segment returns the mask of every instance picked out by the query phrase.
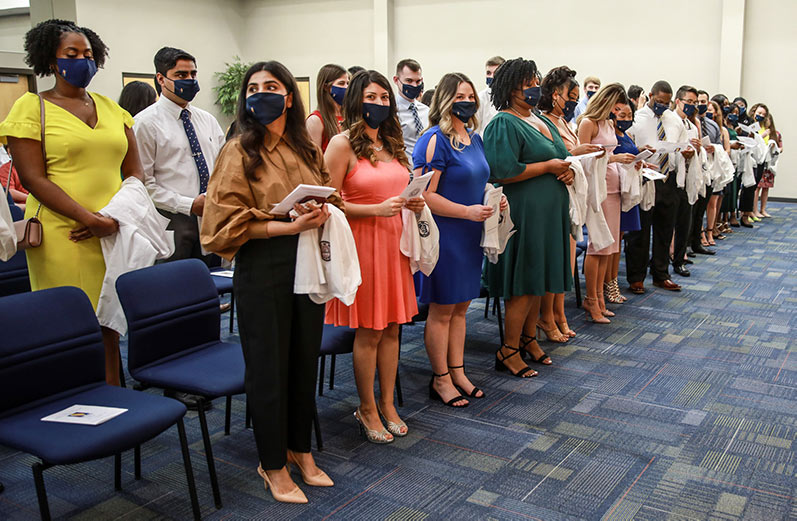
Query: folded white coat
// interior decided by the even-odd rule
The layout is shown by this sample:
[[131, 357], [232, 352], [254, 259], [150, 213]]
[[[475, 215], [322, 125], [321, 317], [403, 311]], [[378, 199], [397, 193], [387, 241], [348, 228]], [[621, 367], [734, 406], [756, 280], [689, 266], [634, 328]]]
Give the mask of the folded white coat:
[[4, 191], [0, 190], [0, 195], [4, 196], [0, 204], [0, 261], [8, 261], [17, 252], [17, 237], [13, 220], [7, 198]]
[[100, 242], [106, 267], [96, 313], [100, 324], [124, 335], [127, 331], [127, 323], [116, 292], [115, 283], [117, 278], [124, 273], [153, 265], [155, 260], [169, 258], [174, 252], [174, 240], [172, 231], [167, 231], [169, 220], [157, 211], [144, 184], [135, 177], [128, 177], [108, 204], [98, 213], [116, 220], [119, 224], [118, 232], [101, 238]]
[[[483, 223], [482, 237], [480, 245], [483, 249], [484, 253], [489, 261], [495, 265], [498, 261], [499, 255], [504, 252], [509, 239], [515, 232], [513, 223], [511, 219], [509, 204], [504, 211], [500, 211], [493, 204], [488, 204], [496, 208], [496, 213]], [[484, 200], [484, 204], [487, 205], [489, 201], [493, 202], [497, 199], [500, 208], [500, 201], [503, 191], [501, 187], [496, 188], [491, 185], [486, 186]]]
[[737, 170], [741, 172], [741, 182], [743, 187], [747, 188], [756, 185], [754, 173], [754, 160], [752, 156], [752, 149], [747, 147], [739, 151]]
[[774, 139], [770, 139], [768, 151], [768, 158], [769, 168], [774, 176], [777, 172], [777, 164], [782, 150], [778, 147], [777, 143]]
[[[683, 187], [687, 194], [688, 202], [691, 206], [696, 202], [702, 186], [703, 191], [705, 194], [705, 187], [703, 171], [703, 164], [701, 158], [700, 152], [696, 151], [694, 156], [690, 160], [686, 160], [683, 155], [679, 154], [678, 163], [678, 177], [677, 181], [679, 187]], [[680, 184], [682, 170], [685, 174], [685, 184]]]
[[608, 153], [600, 157], [587, 158], [581, 161], [588, 183], [588, 192], [587, 199], [588, 205], [585, 223], [587, 227], [590, 241], [596, 250], [601, 250], [613, 244], [614, 240], [604, 216], [601, 204], [607, 197], [606, 175], [609, 157]]
[[352, 305], [362, 281], [355, 241], [345, 214], [338, 208], [327, 204], [330, 215], [323, 227], [307, 230], [299, 234], [295, 272], [294, 290], [295, 294], [308, 294], [309, 298], [318, 305], [337, 297], [346, 306]]
[[639, 171], [633, 163], [628, 165], [619, 165], [621, 186], [621, 208], [623, 212], [627, 212], [640, 203], [642, 199], [642, 180], [641, 167]]
[[427, 276], [431, 274], [438, 260], [439, 254], [439, 231], [429, 208], [425, 205], [420, 215], [403, 207], [401, 212], [403, 225], [402, 234], [400, 240], [400, 251], [408, 257], [413, 274], [419, 270]]
[[654, 181], [647, 181], [642, 184], [642, 198], [640, 204], [640, 210], [645, 211], [649, 211], [655, 204], [656, 190]]
[[733, 181], [735, 173], [735, 167], [731, 159], [723, 147], [719, 146], [715, 146], [713, 165], [712, 165], [716, 175], [712, 175], [712, 191], [717, 192], [721, 190], [731, 182]]
[[580, 161], [572, 161], [570, 167], [574, 174], [574, 180], [572, 184], [567, 186], [569, 197], [569, 211], [571, 227], [571, 235], [577, 242], [583, 240], [583, 226], [586, 222], [588, 209], [588, 204], [587, 199], [589, 187], [585, 172]]

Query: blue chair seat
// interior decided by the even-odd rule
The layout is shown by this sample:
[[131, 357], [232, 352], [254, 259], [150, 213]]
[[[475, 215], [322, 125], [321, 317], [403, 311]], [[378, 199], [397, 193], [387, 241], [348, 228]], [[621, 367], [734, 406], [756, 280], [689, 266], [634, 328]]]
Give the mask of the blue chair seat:
[[[100, 384], [74, 394], [69, 394], [17, 413], [3, 417], [0, 423], [0, 444], [37, 456], [48, 464], [72, 464], [111, 456], [138, 444], [143, 440], [153, 438], [170, 427], [186, 413], [186, 406], [175, 400], [122, 388]], [[92, 426], [40, 421], [42, 418], [77, 404], [126, 408], [128, 411], [100, 425]]]
[[182, 352], [153, 364], [132, 370], [131, 375], [140, 382], [156, 387], [201, 395], [210, 399], [244, 393], [244, 382], [245, 364], [241, 345], [223, 342], [219, 342], [191, 350]]
[[351, 353], [353, 349], [353, 345], [356, 329], [345, 327], [336, 327], [326, 323], [323, 328], [322, 344], [320, 350], [320, 355], [334, 355]]
[[229, 277], [219, 276], [214, 275], [212, 271], [211, 274], [212, 278], [217, 290], [220, 295], [232, 292], [233, 290], [233, 279]]

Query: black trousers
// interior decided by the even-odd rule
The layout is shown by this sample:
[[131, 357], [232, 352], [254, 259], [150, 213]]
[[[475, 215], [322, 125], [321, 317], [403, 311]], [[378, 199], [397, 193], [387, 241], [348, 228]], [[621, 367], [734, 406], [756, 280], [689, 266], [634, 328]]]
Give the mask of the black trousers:
[[739, 210], [743, 212], [754, 212], [754, 197], [758, 184], [761, 180], [766, 165], [762, 163], [754, 169], [755, 184], [749, 187], [742, 187], [739, 205]]
[[296, 452], [310, 452], [317, 365], [323, 330], [324, 305], [315, 304], [305, 295], [295, 295], [293, 291], [298, 235], [267, 239], [251, 240], [242, 246], [236, 257], [236, 267], [233, 279], [237, 308], [240, 337], [246, 364], [245, 386], [260, 463], [264, 470], [277, 470], [285, 465], [287, 448]]
[[675, 174], [665, 181], [656, 181], [656, 197], [652, 220], [653, 224], [653, 240], [651, 270], [651, 274], [655, 282], [662, 282], [669, 279], [670, 249], [675, 233], [675, 244], [674, 259], [682, 259], [685, 254], [691, 218], [691, 208], [688, 202], [685, 190], [676, 186]]
[[653, 209], [646, 211], [640, 210], [640, 217], [641, 229], [637, 231], [627, 232], [623, 235], [625, 246], [626, 270], [626, 277], [629, 284], [637, 282], [643, 282], [646, 277], [648, 268], [650, 261], [650, 250], [651, 230], [653, 215]]
[[199, 236], [198, 219], [196, 215], [187, 215], [158, 210], [163, 215], [171, 221], [166, 229], [174, 231], [175, 252], [171, 257], [162, 261], [158, 261], [158, 263], [178, 260], [195, 258], [203, 261], [210, 267], [220, 266], [220, 258], [215, 255], [202, 255]]
[[[699, 196], [697, 202], [692, 206], [692, 210], [690, 242], [690, 246], [693, 248], [696, 246], [701, 245], [701, 234], [703, 229], [702, 225], [705, 215], [709, 199], [713, 195], [710, 187], [707, 187], [707, 192], [706, 197]], [[713, 227], [713, 223], [709, 223], [709, 229]]]

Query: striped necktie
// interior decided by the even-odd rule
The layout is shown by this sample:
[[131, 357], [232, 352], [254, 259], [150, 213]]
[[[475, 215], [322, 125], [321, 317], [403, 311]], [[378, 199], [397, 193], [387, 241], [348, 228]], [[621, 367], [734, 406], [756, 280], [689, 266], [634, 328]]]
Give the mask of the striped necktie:
[[420, 136], [423, 130], [423, 126], [418, 114], [418, 111], [415, 103], [410, 103], [409, 106], [410, 111], [413, 115], [415, 128], [417, 136]]
[[[660, 171], [662, 175], [668, 176], [669, 172], [669, 154], [665, 152], [660, 160]], [[666, 136], [661, 118], [660, 116], [657, 120], [657, 136], [659, 141], [666, 141]]]

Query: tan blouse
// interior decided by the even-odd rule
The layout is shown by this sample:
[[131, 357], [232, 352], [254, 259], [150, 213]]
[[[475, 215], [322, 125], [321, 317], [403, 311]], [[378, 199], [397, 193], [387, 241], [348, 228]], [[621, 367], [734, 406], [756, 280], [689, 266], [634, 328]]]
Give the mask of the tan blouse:
[[570, 152], [580, 144], [577, 136], [563, 118], [557, 116], [552, 113], [544, 113], [554, 124], [557, 128], [566, 148]]
[[[257, 179], [251, 180], [243, 173], [246, 154], [237, 137], [229, 141], [220, 152], [209, 180], [200, 235], [202, 247], [229, 260], [233, 258], [242, 245], [252, 238], [249, 233], [250, 223], [283, 217], [270, 214], [269, 210], [283, 199], [299, 184], [330, 185], [330, 176], [319, 149], [319, 164], [309, 167], [294, 150], [285, 136], [266, 135], [265, 152], [261, 152], [264, 161], [255, 172]], [[327, 201], [343, 209], [343, 202], [336, 191]]]

